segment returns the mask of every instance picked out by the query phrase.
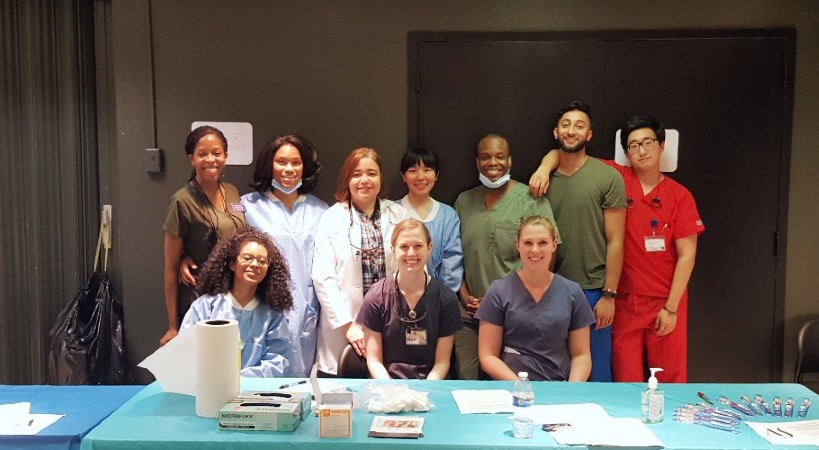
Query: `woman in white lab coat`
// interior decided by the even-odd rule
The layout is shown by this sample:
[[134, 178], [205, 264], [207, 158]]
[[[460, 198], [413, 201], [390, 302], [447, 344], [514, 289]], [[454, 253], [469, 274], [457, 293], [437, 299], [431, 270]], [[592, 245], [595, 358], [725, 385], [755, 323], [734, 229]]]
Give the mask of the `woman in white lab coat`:
[[335, 197], [338, 202], [323, 213], [316, 233], [312, 275], [315, 289], [321, 306], [316, 359], [320, 376], [337, 376], [338, 360], [344, 348], [349, 342], [359, 355], [365, 356], [364, 334], [362, 328], [354, 322], [363, 301], [364, 294], [377, 281], [393, 274], [396, 268], [389, 239], [396, 224], [407, 217], [407, 213], [400, 205], [380, 197], [382, 185], [380, 158], [375, 150], [368, 148], [359, 148], [352, 151], [343, 164]]

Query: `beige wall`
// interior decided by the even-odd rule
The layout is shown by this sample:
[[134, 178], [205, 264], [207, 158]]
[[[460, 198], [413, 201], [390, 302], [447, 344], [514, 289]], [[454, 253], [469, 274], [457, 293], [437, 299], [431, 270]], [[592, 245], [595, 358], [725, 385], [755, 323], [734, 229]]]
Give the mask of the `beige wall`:
[[[121, 0], [110, 6], [111, 57], [116, 125], [110, 134], [116, 139], [110, 168], [111, 190], [120, 238], [118, 277], [122, 284], [131, 357], [137, 362], [152, 351], [165, 328], [161, 278], [161, 224], [168, 197], [186, 181], [189, 170], [181, 149], [190, 122], [198, 119], [253, 122], [256, 148], [276, 132], [295, 131], [309, 136], [319, 148], [326, 168], [317, 193], [329, 202], [343, 154], [362, 144], [381, 150], [385, 167], [395, 167], [406, 143], [407, 63], [406, 39], [408, 31], [581, 31], [585, 30], [796, 27], [798, 36], [791, 167], [785, 317], [784, 380], [792, 377], [796, 328], [807, 315], [819, 315], [819, 303], [811, 299], [819, 269], [819, 240], [812, 231], [819, 214], [813, 198], [819, 191], [819, 153], [813, 148], [819, 140], [819, 110], [819, 1], [588, 1], [584, 2], [534, 1], [291, 1], [251, 0], [238, 2]], [[156, 145], [166, 149], [166, 173], [152, 177], [144, 172], [143, 148]], [[226, 177], [243, 190], [252, 171], [247, 167], [230, 167]]]

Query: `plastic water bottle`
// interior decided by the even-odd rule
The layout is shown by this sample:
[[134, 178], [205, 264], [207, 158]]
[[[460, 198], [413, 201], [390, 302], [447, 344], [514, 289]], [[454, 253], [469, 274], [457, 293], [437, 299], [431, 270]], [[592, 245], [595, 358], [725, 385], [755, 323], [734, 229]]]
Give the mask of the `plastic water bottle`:
[[514, 415], [512, 419], [513, 421], [513, 434], [515, 438], [530, 438], [533, 436], [534, 426], [533, 420], [528, 415], [526, 410], [534, 404], [534, 397], [533, 388], [528, 376], [528, 372], [518, 372], [518, 379], [514, 385], [512, 394], [513, 398]]

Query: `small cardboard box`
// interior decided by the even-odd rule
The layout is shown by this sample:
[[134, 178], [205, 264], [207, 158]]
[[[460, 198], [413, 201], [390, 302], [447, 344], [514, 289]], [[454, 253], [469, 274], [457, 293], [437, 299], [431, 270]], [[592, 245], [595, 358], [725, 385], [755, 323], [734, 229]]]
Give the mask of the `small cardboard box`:
[[275, 431], [294, 431], [298, 426], [301, 420], [300, 412], [301, 408], [300, 403], [281, 403], [245, 401], [247, 402], [231, 401], [219, 411], [219, 428], [230, 430], [252, 430]]
[[271, 391], [246, 391], [239, 394], [232, 402], [248, 402], [246, 401], [259, 402], [286, 403], [295, 403], [300, 405], [300, 419], [303, 420], [311, 412], [312, 395], [307, 392], [293, 392]]
[[352, 403], [326, 403], [318, 406], [319, 426], [319, 437], [351, 437], [352, 433]]

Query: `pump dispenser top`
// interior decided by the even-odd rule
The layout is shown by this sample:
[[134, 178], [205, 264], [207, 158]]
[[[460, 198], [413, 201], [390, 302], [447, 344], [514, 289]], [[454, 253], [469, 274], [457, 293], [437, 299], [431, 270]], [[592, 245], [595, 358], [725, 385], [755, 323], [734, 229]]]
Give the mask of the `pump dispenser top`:
[[658, 385], [658, 380], [655, 376], [656, 372], [663, 371], [663, 369], [661, 368], [650, 368], [650, 372], [651, 372], [648, 382], [648, 389], [653, 389], [651, 390], [657, 389]]

